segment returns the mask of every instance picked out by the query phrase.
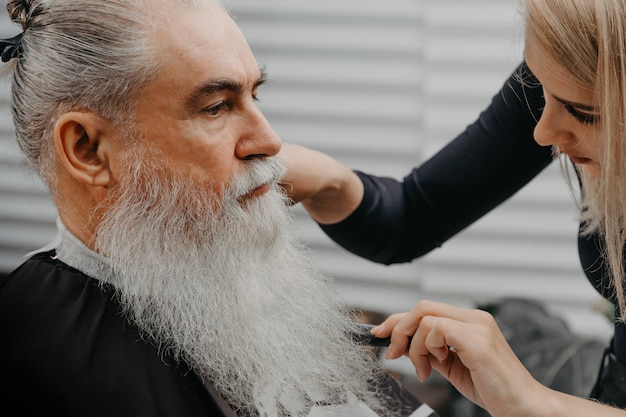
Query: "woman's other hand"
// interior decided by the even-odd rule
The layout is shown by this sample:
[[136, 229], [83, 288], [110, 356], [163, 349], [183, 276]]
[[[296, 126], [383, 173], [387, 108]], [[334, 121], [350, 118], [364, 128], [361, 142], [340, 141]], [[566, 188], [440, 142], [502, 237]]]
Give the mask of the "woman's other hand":
[[425, 380], [434, 369], [447, 379], [466, 397], [495, 416], [526, 416], [537, 415], [537, 408], [545, 405], [544, 399], [550, 397], [551, 391], [533, 378], [515, 355], [499, 329], [493, 316], [484, 311], [459, 308], [451, 305], [426, 301], [422, 301], [409, 313], [392, 315], [384, 322], [371, 331], [376, 337], [387, 337], [391, 335], [391, 343], [386, 354], [387, 359], [394, 359], [404, 355], [408, 355], [416, 369], [418, 377], [421, 381]]

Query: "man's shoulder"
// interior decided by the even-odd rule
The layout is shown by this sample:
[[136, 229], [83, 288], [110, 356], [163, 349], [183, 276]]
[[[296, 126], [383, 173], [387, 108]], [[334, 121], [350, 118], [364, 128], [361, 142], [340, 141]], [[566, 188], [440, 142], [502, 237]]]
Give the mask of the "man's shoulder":
[[[0, 312], [7, 313], [11, 310], [34, 314], [43, 312], [50, 313], [47, 309], [56, 307], [69, 299], [76, 299], [87, 292], [90, 297], [106, 300], [111, 298], [109, 289], [98, 284], [97, 280], [88, 276], [56, 259], [54, 251], [37, 253], [8, 275], [0, 280]], [[60, 310], [67, 312], [66, 308]]]
[[36, 346], [47, 351], [54, 351], [56, 343], [64, 345], [62, 349], [67, 349], [75, 339], [86, 337], [88, 332], [93, 331], [102, 325], [94, 326], [94, 322], [101, 321], [108, 309], [114, 309], [114, 318], [119, 312], [119, 308], [107, 289], [98, 284], [97, 280], [89, 277], [57, 260], [53, 252], [45, 252], [34, 255], [11, 273], [0, 281], [0, 337], [6, 342], [0, 351], [7, 349], [14, 345], [21, 344], [23, 353], [30, 351]]
[[127, 325], [112, 291], [100, 285], [98, 281], [68, 266], [57, 259], [52, 252], [36, 254], [0, 282], [0, 338], [3, 342], [0, 346], [0, 354], [14, 363], [27, 362], [26, 371], [29, 366], [43, 370], [80, 369], [89, 366], [104, 358], [106, 346], [132, 345], [138, 337], [138, 333], [133, 326]]
[[[182, 410], [207, 410], [206, 394], [199, 380], [186, 364], [174, 361], [141, 336], [139, 330], [126, 317], [113, 291], [104, 287], [97, 281], [55, 259], [53, 253], [36, 254], [0, 282], [0, 354], [6, 362], [0, 382], [0, 390], [21, 394], [28, 392], [39, 392], [43, 397], [38, 403], [62, 407], [66, 415], [79, 415], [70, 410], [95, 406], [94, 415], [168, 415], [162, 409], [175, 414]], [[197, 415], [186, 411], [184, 415]], [[3, 385], [10, 381], [9, 387]]]

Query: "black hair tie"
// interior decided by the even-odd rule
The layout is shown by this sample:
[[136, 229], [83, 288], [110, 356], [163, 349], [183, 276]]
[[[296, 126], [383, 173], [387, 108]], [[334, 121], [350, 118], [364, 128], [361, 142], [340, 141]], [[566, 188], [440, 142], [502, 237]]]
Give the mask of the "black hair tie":
[[17, 57], [21, 51], [21, 40], [24, 33], [21, 33], [9, 39], [0, 39], [0, 58], [3, 62], [7, 62], [13, 58]]

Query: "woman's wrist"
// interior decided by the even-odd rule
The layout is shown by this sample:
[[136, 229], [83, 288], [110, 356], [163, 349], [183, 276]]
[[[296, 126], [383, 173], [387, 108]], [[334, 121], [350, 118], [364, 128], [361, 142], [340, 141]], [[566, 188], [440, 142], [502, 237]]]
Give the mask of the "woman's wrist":
[[[527, 402], [526, 414], [519, 414], [519, 416], [548, 417], [585, 417], [592, 416], [615, 417], [626, 417], [626, 411], [615, 408], [598, 402], [592, 399], [582, 398], [567, 394], [542, 386], [542, 392], [538, 392], [534, 399]], [[533, 405], [533, 401], [538, 401]]]
[[309, 199], [302, 201], [302, 204], [314, 220], [321, 224], [325, 225], [338, 223], [348, 217], [359, 205], [363, 197], [364, 187], [360, 179], [353, 171], [342, 165], [337, 165], [328, 169], [335, 169], [336, 173], [333, 176], [334, 180], [327, 182], [321, 190]]
[[302, 146], [291, 144], [283, 144], [279, 157], [288, 170], [281, 184], [294, 203], [301, 202], [313, 219], [322, 224], [333, 224], [345, 219], [358, 207], [363, 197], [364, 187], [360, 179], [350, 168], [331, 157], [325, 154]]

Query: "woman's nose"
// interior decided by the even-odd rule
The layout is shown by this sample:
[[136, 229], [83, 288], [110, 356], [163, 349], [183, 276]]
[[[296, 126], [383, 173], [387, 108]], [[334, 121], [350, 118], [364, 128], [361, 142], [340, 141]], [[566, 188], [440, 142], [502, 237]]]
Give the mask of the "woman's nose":
[[571, 129], [571, 121], [563, 111], [553, 104], [547, 103], [538, 122], [534, 130], [534, 138], [537, 143], [542, 146], [558, 146], [576, 140], [575, 136]]

